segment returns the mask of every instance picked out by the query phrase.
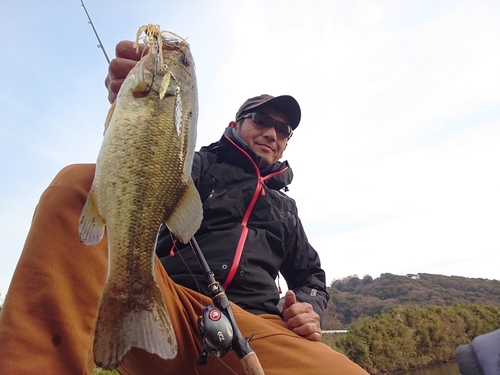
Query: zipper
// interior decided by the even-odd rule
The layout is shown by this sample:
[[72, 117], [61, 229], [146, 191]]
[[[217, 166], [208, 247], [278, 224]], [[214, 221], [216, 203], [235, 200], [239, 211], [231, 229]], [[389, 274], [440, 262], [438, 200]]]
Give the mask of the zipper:
[[257, 176], [257, 183], [255, 191], [251, 201], [243, 217], [242, 223], [242, 232], [239, 239], [234, 258], [227, 277], [223, 284], [223, 288], [226, 290], [229, 285], [232, 281], [238, 268], [248, 233], [248, 227], [247, 225], [252, 212], [259, 196], [265, 196], [265, 192], [264, 185], [266, 180], [282, 173], [288, 169], [288, 166], [281, 170], [270, 174], [264, 177], [262, 177], [259, 169], [255, 162], [248, 153], [244, 150], [232, 140], [226, 136], [225, 136], [228, 141], [244, 154], [251, 163]]

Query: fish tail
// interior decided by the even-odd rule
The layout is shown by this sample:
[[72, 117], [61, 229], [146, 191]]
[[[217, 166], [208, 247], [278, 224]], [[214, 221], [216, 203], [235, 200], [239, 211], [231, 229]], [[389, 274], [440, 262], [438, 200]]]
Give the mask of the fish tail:
[[[155, 282], [147, 308], [139, 308], [143, 301], [130, 301], [130, 294], [124, 299], [122, 295], [104, 293], [100, 308], [94, 338], [94, 360], [97, 366], [109, 370], [117, 368], [121, 363], [125, 355], [134, 347], [142, 349], [150, 353], [155, 354], [164, 359], [175, 358], [178, 348], [172, 324], [164, 303], [160, 289]], [[131, 310], [129, 306], [139, 306]]]

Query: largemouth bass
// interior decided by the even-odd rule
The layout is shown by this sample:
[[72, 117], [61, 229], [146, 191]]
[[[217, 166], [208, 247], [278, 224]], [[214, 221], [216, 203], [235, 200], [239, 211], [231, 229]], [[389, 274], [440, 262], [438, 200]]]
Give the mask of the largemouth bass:
[[163, 222], [180, 241], [187, 243], [198, 229], [202, 219], [202, 203], [191, 177], [191, 168], [194, 154], [197, 114], [197, 90], [194, 66], [188, 43], [173, 33], [161, 31], [158, 26], [148, 25], [140, 28], [136, 40], [136, 46], [143, 31], [146, 35], [145, 40], [150, 47], [149, 51], [128, 74], [109, 112], [106, 122], [104, 139], [97, 159], [95, 176], [80, 218], [79, 228], [81, 240], [86, 246], [100, 243], [106, 229], [107, 233], [109, 257], [108, 274], [100, 304], [94, 339], [94, 359], [97, 365], [106, 369], [116, 368], [133, 346], [167, 359], [177, 355], [177, 344], [171, 321], [153, 272], [155, 249], [159, 227]]

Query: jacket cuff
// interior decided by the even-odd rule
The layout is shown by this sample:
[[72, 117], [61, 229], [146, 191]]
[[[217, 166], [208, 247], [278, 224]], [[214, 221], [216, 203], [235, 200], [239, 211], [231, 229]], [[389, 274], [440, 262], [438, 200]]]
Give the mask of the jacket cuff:
[[303, 287], [294, 291], [298, 302], [305, 302], [311, 304], [315, 312], [320, 316], [320, 321], [322, 329], [323, 327], [323, 321], [324, 311], [326, 308], [329, 297], [328, 293], [319, 290], [315, 288]]

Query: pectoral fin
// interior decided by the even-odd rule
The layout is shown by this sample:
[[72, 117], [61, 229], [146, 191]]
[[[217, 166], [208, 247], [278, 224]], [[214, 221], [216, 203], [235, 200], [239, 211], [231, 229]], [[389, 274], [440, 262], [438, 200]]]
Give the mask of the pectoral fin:
[[93, 190], [91, 190], [82, 211], [79, 222], [79, 231], [81, 242], [88, 246], [95, 245], [100, 242], [104, 235], [105, 229], [105, 224], [99, 213]]
[[177, 205], [166, 219], [165, 223], [169, 230], [182, 242], [187, 244], [199, 228], [203, 217], [203, 212], [201, 200], [198, 191], [190, 178], [183, 195]]

